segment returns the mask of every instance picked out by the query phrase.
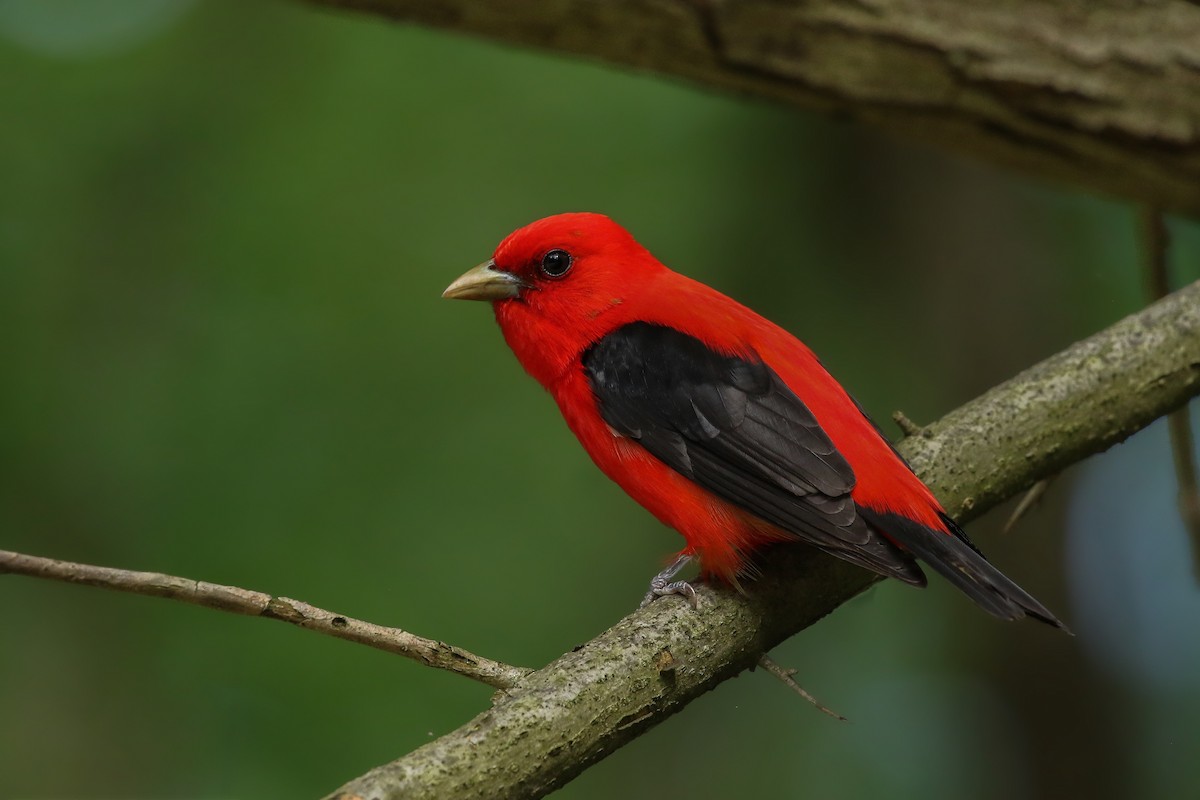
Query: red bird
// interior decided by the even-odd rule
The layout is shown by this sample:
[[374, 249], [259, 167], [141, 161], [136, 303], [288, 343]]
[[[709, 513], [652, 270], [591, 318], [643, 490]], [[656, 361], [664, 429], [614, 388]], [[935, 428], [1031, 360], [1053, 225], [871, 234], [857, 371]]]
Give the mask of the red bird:
[[927, 582], [916, 558], [933, 567], [989, 613], [1008, 621], [1026, 616], [1064, 627], [1045, 607], [986, 561], [854, 400], [799, 340], [743, 305], [664, 266], [619, 225], [600, 214], [576, 213], [548, 217], [513, 232], [497, 247], [492, 259], [461, 276], [445, 290], [443, 297], [491, 301], [502, 334], [524, 368], [554, 396], [567, 423], [598, 467], [654, 516], [686, 537], [687, 547], [652, 583], [648, 600], [668, 592], [695, 596], [687, 582], [671, 580], [683, 565], [698, 556], [702, 572], [736, 585], [751, 553], [769, 543], [796, 539], [877, 573], [920, 587]]

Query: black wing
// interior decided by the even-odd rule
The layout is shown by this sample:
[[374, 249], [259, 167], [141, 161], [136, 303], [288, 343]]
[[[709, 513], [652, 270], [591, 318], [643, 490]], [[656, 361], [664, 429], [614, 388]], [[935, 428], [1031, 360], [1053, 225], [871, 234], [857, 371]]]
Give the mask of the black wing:
[[670, 328], [646, 323], [631, 323], [604, 337], [585, 353], [582, 361], [603, 419], [613, 430], [639, 443], [656, 458], [721, 498], [834, 555], [884, 575], [922, 586], [925, 578], [913, 558], [871, 529], [864, 521], [850, 495], [856, 481], [852, 470], [803, 403], [765, 363], [717, 353], [699, 340]]

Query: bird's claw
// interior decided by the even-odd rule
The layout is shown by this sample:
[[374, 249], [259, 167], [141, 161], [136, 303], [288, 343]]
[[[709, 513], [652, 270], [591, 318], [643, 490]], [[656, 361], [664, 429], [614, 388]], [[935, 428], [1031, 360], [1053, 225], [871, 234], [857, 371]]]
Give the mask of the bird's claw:
[[657, 577], [651, 584], [649, 590], [643, 599], [639, 607], [645, 607], [658, 598], [674, 594], [685, 597], [693, 609], [698, 609], [699, 604], [698, 595], [694, 587], [687, 581], [660, 582]]
[[694, 587], [686, 581], [676, 581], [672, 580], [678, 572], [692, 560], [691, 555], [681, 554], [667, 567], [652, 579], [648, 590], [639, 607], [645, 607], [658, 598], [673, 594], [684, 596], [695, 610], [698, 606], [698, 596]]

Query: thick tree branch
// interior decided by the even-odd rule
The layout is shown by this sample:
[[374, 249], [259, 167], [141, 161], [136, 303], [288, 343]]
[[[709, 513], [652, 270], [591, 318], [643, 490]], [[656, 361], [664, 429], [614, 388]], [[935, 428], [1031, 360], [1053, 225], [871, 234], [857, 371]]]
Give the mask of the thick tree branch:
[[[754, 666], [762, 653], [824, 616], [877, 579], [866, 571], [796, 546], [776, 548], [747, 597], [701, 586], [699, 612], [683, 601], [664, 599], [635, 612], [596, 638], [523, 679], [490, 708], [459, 729], [353, 781], [334, 794], [333, 798], [531, 798], [543, 796], [724, 680]], [[1115, 444], [1200, 393], [1200, 281], [1022, 373], [902, 442], [899, 448], [947, 506], [965, 521], [1038, 481]]]
[[1023, 171], [1200, 218], [1200, 4], [1189, 0], [1044, 2], [1040, 0], [876, 0], [796, 2], [770, 0], [529, 0], [304, 0], [308, 3], [367, 11], [399, 20], [683, 77], [708, 87], [747, 93], [869, 124]]
[[0, 550], [0, 574], [17, 574], [175, 600], [226, 612], [277, 619], [305, 629], [405, 656], [430, 666], [455, 672], [499, 689], [509, 688], [531, 671], [481, 657], [443, 642], [426, 639], [397, 628], [391, 628], [336, 614], [300, 601], [250, 590], [157, 573], [133, 571], [64, 561]]

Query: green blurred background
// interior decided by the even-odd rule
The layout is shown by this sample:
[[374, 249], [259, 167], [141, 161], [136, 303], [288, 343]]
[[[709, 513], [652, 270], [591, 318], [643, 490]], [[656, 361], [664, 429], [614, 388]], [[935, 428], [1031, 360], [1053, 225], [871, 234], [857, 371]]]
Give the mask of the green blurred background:
[[[560, 210], [600, 210], [618, 218], [666, 262], [728, 292], [800, 334], [881, 421], [897, 408], [926, 421], [1144, 304], [1134, 209], [801, 113], [627, 72], [284, 3], [174, 0], [0, 0], [0, 411], [0, 548], [168, 573], [273, 592], [447, 641], [516, 664], [538, 666], [602, 630], [635, 606], [649, 577], [680, 542], [599, 475], [566, 430], [549, 398], [520, 371], [483, 306], [441, 302], [439, 291], [517, 225]], [[1170, 454], [1162, 424], [1056, 482], [1044, 504], [1012, 534], [999, 534], [1005, 510], [971, 526], [987, 553], [1077, 630], [1074, 640], [1034, 624], [997, 624], [939, 581], [926, 592], [881, 585], [776, 651], [812, 692], [853, 721], [835, 724], [759, 673], [731, 681], [568, 785], [561, 798], [655, 797], [1172, 798], [1194, 794], [1200, 777], [1200, 601], [1174, 505]], [[314, 797], [461, 724], [488, 705], [487, 688], [395, 657], [274, 624], [153, 600], [6, 576], [0, 584], [0, 798]], [[1173, 220], [1177, 281], [1200, 278], [1200, 231]]]

